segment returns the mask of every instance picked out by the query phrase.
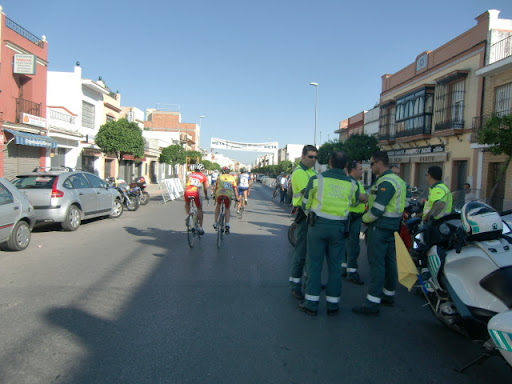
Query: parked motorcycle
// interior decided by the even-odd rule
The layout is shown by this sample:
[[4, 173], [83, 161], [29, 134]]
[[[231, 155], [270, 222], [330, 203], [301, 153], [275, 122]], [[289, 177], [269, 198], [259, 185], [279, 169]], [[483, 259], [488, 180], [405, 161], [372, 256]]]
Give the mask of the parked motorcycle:
[[136, 211], [139, 207], [140, 203], [139, 198], [140, 200], [140, 188], [138, 187], [131, 188], [124, 180], [118, 179], [111, 177], [106, 180], [109, 185], [117, 190], [121, 195], [123, 199], [123, 203], [128, 211]]
[[150, 200], [150, 196], [148, 192], [146, 191], [145, 190], [147, 185], [146, 184], [145, 178], [142, 176], [132, 181], [134, 182], [130, 183], [130, 188], [134, 188], [136, 187], [140, 188], [140, 197], [139, 199], [140, 205], [146, 205], [148, 204]]
[[[408, 225], [414, 234], [414, 243], [411, 251], [411, 255], [419, 270], [418, 276], [423, 293], [433, 314], [444, 324], [474, 341], [478, 341], [489, 351], [499, 351], [508, 363], [512, 365], [512, 238], [509, 228], [494, 209], [480, 201], [473, 201], [463, 204], [464, 194], [452, 193], [453, 207], [462, 207], [460, 212], [454, 212], [436, 220], [431, 220], [421, 224], [418, 218], [411, 220]], [[442, 199], [432, 207], [431, 218], [438, 215], [443, 209], [445, 204]], [[478, 361], [490, 355], [486, 354], [479, 359], [467, 365], [461, 371], [466, 369]]]

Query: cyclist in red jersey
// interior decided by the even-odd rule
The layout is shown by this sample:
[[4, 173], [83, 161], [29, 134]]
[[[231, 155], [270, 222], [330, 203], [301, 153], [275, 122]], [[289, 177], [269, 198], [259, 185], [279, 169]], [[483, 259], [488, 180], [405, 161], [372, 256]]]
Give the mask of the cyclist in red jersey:
[[196, 205], [197, 209], [197, 214], [199, 225], [198, 231], [200, 235], [204, 235], [204, 231], [202, 226], [203, 220], [202, 199], [200, 195], [199, 190], [202, 186], [203, 188], [205, 199], [209, 200], [207, 193], [207, 189], [208, 185], [207, 178], [201, 171], [204, 169], [204, 165], [199, 163], [195, 165], [195, 171], [188, 175], [186, 184], [184, 198], [185, 196], [185, 209], [187, 217], [190, 211], [190, 206], [189, 197], [194, 197], [194, 201]]

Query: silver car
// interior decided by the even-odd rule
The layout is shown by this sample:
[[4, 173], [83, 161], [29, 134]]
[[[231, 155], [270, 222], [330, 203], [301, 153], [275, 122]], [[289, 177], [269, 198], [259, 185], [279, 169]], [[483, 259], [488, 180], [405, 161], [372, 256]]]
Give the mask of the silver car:
[[64, 230], [73, 231], [78, 229], [82, 220], [102, 216], [119, 217], [123, 211], [121, 196], [116, 190], [111, 188], [100, 178], [88, 172], [75, 170], [67, 168], [40, 168], [31, 173], [18, 175], [12, 182], [18, 190], [24, 193], [32, 204], [35, 210], [37, 223], [47, 223], [51, 222], [60, 223]]
[[0, 243], [6, 243], [8, 250], [19, 251], [27, 248], [31, 239], [31, 231], [35, 223], [35, 212], [33, 207], [25, 196], [21, 193], [5, 178], [0, 178]]

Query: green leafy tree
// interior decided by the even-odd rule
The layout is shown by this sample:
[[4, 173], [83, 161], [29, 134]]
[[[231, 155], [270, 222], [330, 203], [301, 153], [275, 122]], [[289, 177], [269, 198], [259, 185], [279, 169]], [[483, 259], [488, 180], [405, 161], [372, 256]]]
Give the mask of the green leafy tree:
[[328, 164], [329, 157], [332, 152], [344, 150], [344, 144], [340, 142], [337, 140], [333, 139], [333, 140], [326, 142], [319, 147], [318, 150], [318, 163], [323, 164]]
[[115, 154], [118, 161], [119, 162], [123, 154], [130, 154], [137, 158], [142, 158], [144, 155], [144, 139], [140, 129], [136, 123], [130, 122], [126, 119], [121, 119], [117, 121], [111, 121], [101, 126], [96, 136], [95, 141], [104, 153], [111, 153]]
[[288, 160], [282, 160], [278, 165], [278, 172], [284, 172], [287, 174], [291, 173], [292, 171], [292, 162]]
[[204, 166], [206, 170], [213, 170], [212, 165], [213, 167], [213, 163], [210, 161], [206, 159], [202, 159], [204, 160], [201, 160], [201, 162]]
[[507, 171], [508, 168], [512, 159], [512, 115], [507, 115], [505, 116], [494, 116], [487, 120], [479, 131], [477, 136], [477, 140], [479, 144], [489, 145], [489, 151], [494, 155], [506, 155], [507, 158], [501, 170], [496, 183], [493, 187], [489, 198], [492, 202], [498, 186], [505, 180]]
[[185, 164], [186, 157], [185, 154], [185, 150], [180, 146], [182, 145], [175, 144], [162, 149], [159, 159], [159, 162], [169, 164], [174, 167], [176, 165], [181, 164]]
[[349, 136], [347, 140], [344, 143], [344, 151], [346, 152], [349, 159], [358, 161], [369, 160], [373, 153], [379, 150], [378, 143], [377, 139], [373, 136], [369, 136], [365, 134], [354, 134]]
[[201, 153], [199, 151], [195, 151], [187, 150], [185, 153], [187, 160], [189, 164], [196, 164], [196, 163], [201, 161], [201, 157], [202, 157]]

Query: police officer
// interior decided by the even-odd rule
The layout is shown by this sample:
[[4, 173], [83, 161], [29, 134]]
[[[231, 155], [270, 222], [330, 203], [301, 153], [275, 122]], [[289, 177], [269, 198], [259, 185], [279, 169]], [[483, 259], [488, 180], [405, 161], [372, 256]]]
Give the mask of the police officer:
[[449, 188], [441, 182], [442, 176], [442, 169], [438, 166], [430, 166], [427, 171], [426, 178], [427, 176], [427, 182], [429, 186], [429, 195], [423, 211], [423, 220], [425, 221], [429, 219], [430, 215], [429, 213], [432, 208], [434, 203], [439, 200], [445, 203], [444, 208], [433, 219], [438, 219], [452, 212], [452, 197]]
[[378, 151], [372, 155], [370, 162], [371, 168], [377, 179], [371, 189], [368, 200], [368, 212], [363, 215], [363, 222], [369, 226], [367, 236], [367, 252], [370, 269], [370, 281], [366, 300], [363, 305], [354, 307], [352, 311], [357, 314], [370, 315], [378, 315], [380, 304], [393, 305], [397, 279], [397, 271], [394, 232], [398, 231], [405, 204], [406, 187], [404, 181], [389, 170], [389, 160], [386, 152]]
[[361, 162], [355, 161], [350, 161], [347, 165], [347, 171], [349, 175], [357, 184], [359, 196], [359, 203], [356, 205], [349, 208], [350, 212], [350, 217], [349, 236], [347, 240], [346, 252], [343, 254], [341, 268], [342, 266], [342, 277], [347, 277], [347, 281], [360, 285], [364, 284], [357, 270], [358, 266], [357, 260], [360, 252], [360, 233], [362, 218], [365, 211], [365, 203], [367, 200], [367, 196], [360, 180], [362, 175], [362, 166]]
[[296, 244], [294, 250], [294, 254], [291, 271], [289, 279], [290, 283], [292, 296], [299, 300], [305, 299], [301, 287], [301, 279], [303, 275], [307, 249], [307, 236], [308, 226], [306, 222], [306, 216], [301, 206], [304, 191], [311, 177], [318, 173], [313, 169], [316, 162], [318, 152], [316, 147], [311, 145], [307, 145], [303, 147], [301, 160], [298, 166], [292, 174], [291, 180], [293, 192], [292, 205], [298, 208], [297, 215], [295, 221], [297, 223], [296, 234]]
[[329, 159], [329, 170], [311, 178], [305, 190], [302, 206], [304, 210], [309, 212], [308, 219], [309, 227], [307, 235], [307, 251], [306, 268], [307, 276], [305, 292], [305, 300], [299, 304], [301, 310], [310, 315], [317, 315], [321, 289], [321, 275], [324, 257], [326, 257], [328, 272], [328, 280], [326, 288], [327, 314], [334, 315], [338, 313], [341, 290], [341, 261], [345, 248], [345, 234], [348, 230], [349, 207], [358, 203], [358, 189], [356, 181], [347, 176], [344, 170], [346, 163], [346, 156], [344, 152], [340, 151], [332, 153]]

